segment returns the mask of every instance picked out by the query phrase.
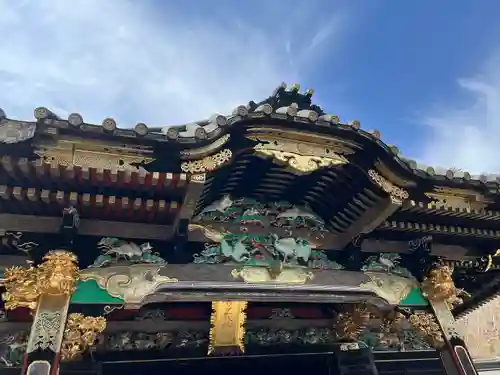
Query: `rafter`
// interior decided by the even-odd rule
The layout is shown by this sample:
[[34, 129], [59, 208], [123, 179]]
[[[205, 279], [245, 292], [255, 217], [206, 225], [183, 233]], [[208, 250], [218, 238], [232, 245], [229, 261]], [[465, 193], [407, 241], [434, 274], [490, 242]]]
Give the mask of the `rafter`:
[[400, 204], [395, 203], [390, 197], [380, 199], [377, 203], [366, 210], [357, 220], [353, 222], [345, 232], [339, 236], [336, 242], [339, 247], [343, 248], [353, 240], [358, 234], [368, 234], [378, 227], [382, 222], [400, 208]]

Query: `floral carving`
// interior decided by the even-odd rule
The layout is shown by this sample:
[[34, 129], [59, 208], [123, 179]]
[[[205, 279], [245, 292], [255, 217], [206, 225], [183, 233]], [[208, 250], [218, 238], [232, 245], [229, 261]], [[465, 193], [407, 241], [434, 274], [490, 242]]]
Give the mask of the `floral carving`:
[[182, 163], [181, 166], [182, 171], [189, 173], [196, 173], [209, 172], [214, 170], [220, 167], [226, 163], [232, 158], [232, 153], [230, 149], [225, 149], [213, 155], [207, 156], [200, 160], [188, 161]]
[[108, 335], [101, 335], [97, 349], [99, 351], [132, 351], [155, 350], [182, 349], [193, 348], [197, 348], [208, 344], [208, 332], [202, 331], [183, 330], [174, 332], [167, 331], [153, 333], [147, 332], [132, 332], [124, 331], [115, 333]]
[[415, 312], [409, 316], [408, 320], [411, 326], [417, 335], [418, 336], [423, 339], [435, 348], [439, 348], [443, 346], [445, 342], [442, 331], [435, 317], [432, 313], [424, 312]]
[[382, 176], [375, 170], [369, 170], [368, 173], [369, 176], [373, 181], [376, 184], [383, 190], [390, 195], [391, 201], [395, 204], [401, 205], [403, 201], [404, 201], [410, 197], [407, 191], [395, 185]]
[[334, 326], [338, 339], [349, 341], [357, 340], [362, 331], [365, 329], [370, 319], [370, 314], [365, 305], [352, 304], [347, 306], [344, 311], [339, 312], [336, 318]]
[[67, 320], [61, 347], [62, 360], [72, 360], [81, 356], [88, 349], [93, 346], [99, 334], [100, 334], [106, 329], [106, 320], [102, 317], [88, 317], [78, 313], [74, 313], [69, 315]]

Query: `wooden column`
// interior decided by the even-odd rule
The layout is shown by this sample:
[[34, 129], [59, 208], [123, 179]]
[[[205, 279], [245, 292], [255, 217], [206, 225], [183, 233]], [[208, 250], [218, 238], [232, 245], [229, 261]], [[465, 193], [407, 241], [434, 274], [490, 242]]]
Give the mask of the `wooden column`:
[[174, 233], [178, 231], [179, 223], [185, 220], [190, 220], [192, 217], [197, 207], [198, 201], [203, 191], [206, 180], [206, 173], [196, 174], [190, 175], [189, 181], [183, 203], [181, 208], [175, 220], [173, 225]]
[[69, 252], [61, 250], [55, 250], [50, 252], [44, 257], [44, 261], [36, 270], [37, 284], [39, 297], [23, 365], [22, 374], [35, 375], [57, 375], [61, 357], [60, 352], [68, 310], [70, 297], [75, 288], [78, 277], [77, 257]]
[[466, 346], [462, 336], [456, 326], [455, 320], [446, 302], [444, 301], [430, 301], [434, 313], [443, 333], [445, 344], [440, 350], [440, 355], [447, 373], [450, 375], [479, 375], [473, 363], [472, 358]]
[[203, 192], [206, 180], [206, 173], [201, 173], [199, 174], [193, 174], [189, 176], [189, 181], [182, 206], [175, 219], [172, 228], [173, 236], [174, 234], [175, 253], [180, 257], [179, 260], [186, 256], [187, 253], [183, 252], [188, 241], [188, 227], [197, 207], [199, 200]]
[[61, 250], [54, 250], [49, 252], [44, 256], [42, 264], [37, 267], [27, 267], [15, 266], [5, 270], [4, 279], [4, 284], [6, 291], [3, 295], [6, 310], [22, 307], [31, 309], [34, 313], [34, 318], [23, 363], [22, 374], [43, 375], [57, 375], [60, 361], [60, 350], [63, 337], [69, 302], [78, 278], [78, 269], [76, 256], [70, 252]]
[[458, 300], [460, 292], [454, 285], [452, 278], [453, 269], [448, 266], [439, 265], [430, 270], [429, 275], [422, 281], [422, 290], [423, 294], [429, 301], [436, 319], [441, 329], [443, 335], [444, 343], [439, 349], [442, 361], [448, 375], [478, 375], [469, 352], [466, 346], [461, 333], [450, 310], [450, 305]]

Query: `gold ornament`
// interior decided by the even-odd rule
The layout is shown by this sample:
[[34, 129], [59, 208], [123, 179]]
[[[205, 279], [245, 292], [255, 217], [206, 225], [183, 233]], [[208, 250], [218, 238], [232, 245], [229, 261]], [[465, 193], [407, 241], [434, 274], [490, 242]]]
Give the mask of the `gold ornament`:
[[75, 289], [79, 274], [76, 256], [69, 252], [61, 250], [55, 250], [49, 252], [43, 259], [43, 263], [37, 267], [30, 266], [26, 267], [15, 266], [6, 269], [4, 273], [4, 284], [6, 291], [2, 296], [5, 302], [5, 309], [10, 310], [20, 307], [25, 307], [31, 310], [35, 310], [37, 306], [38, 300], [41, 295], [52, 295], [54, 296], [65, 295], [69, 296]]
[[61, 347], [61, 352], [62, 360], [68, 361], [79, 357], [87, 350], [94, 345], [98, 335], [102, 333], [105, 330], [107, 322], [103, 317], [88, 317], [78, 313], [74, 313], [69, 315], [67, 320]]
[[334, 323], [334, 327], [337, 338], [341, 340], [352, 341], [356, 340], [364, 329], [365, 329], [370, 320], [370, 313], [365, 305], [352, 304], [350, 305], [346, 305], [345, 311], [339, 312]]
[[152, 162], [154, 159], [150, 157], [141, 155], [128, 155], [123, 153], [121, 149], [119, 151], [117, 148], [106, 146], [107, 150], [97, 145], [90, 146], [89, 149], [84, 148], [85, 143], [79, 144], [68, 142], [69, 143], [60, 144], [52, 148], [42, 148], [35, 153], [42, 158], [42, 160], [54, 166], [60, 165], [66, 167], [73, 167], [92, 168], [116, 171], [126, 171], [135, 172], [140, 170], [140, 165]]
[[229, 161], [232, 157], [232, 153], [230, 149], [225, 149], [213, 155], [207, 156], [200, 160], [188, 161], [181, 163], [181, 171], [188, 173], [200, 173], [213, 171]]
[[387, 333], [396, 331], [401, 327], [399, 327], [404, 319], [404, 315], [399, 312], [394, 310], [384, 314], [381, 314], [381, 320], [382, 324], [380, 326], [381, 331]]
[[244, 325], [246, 321], [246, 315], [247, 301], [212, 301], [212, 308], [210, 338], [208, 354], [228, 354], [233, 352], [244, 353], [244, 338], [245, 330]]
[[372, 181], [376, 184], [389, 195], [391, 200], [394, 204], [401, 205], [403, 201], [409, 198], [409, 194], [406, 190], [399, 187], [395, 185], [382, 176], [375, 170], [368, 170], [368, 174]]
[[79, 272], [77, 264], [77, 257], [72, 253], [60, 250], [53, 250], [46, 254], [43, 259], [44, 261], [38, 268], [38, 283], [40, 294], [57, 295], [71, 295], [74, 291], [76, 287], [76, 281], [79, 277]]
[[442, 331], [433, 314], [426, 312], [414, 312], [408, 319], [409, 323], [415, 332], [419, 337], [427, 342], [432, 346], [437, 349], [441, 348], [445, 343]]
[[453, 269], [452, 267], [443, 265], [432, 269], [421, 284], [422, 295], [431, 301], [447, 302], [446, 303], [450, 309], [451, 308], [456, 305], [463, 303], [463, 299], [459, 296], [468, 296], [468, 293], [461, 289], [456, 288], [452, 279]]
[[273, 158], [277, 163], [285, 165], [292, 169], [296, 174], [308, 174], [320, 169], [347, 164], [348, 160], [343, 156], [323, 147], [303, 142], [299, 143], [287, 140], [276, 140], [265, 143], [260, 143], [253, 147], [257, 155]]
[[12, 310], [20, 307], [24, 307], [32, 310], [36, 309], [39, 293], [37, 279], [37, 268], [31, 266], [29, 267], [14, 266], [6, 269], [4, 273], [4, 284], [6, 291], [1, 295], [5, 303], [4, 307], [7, 310]]

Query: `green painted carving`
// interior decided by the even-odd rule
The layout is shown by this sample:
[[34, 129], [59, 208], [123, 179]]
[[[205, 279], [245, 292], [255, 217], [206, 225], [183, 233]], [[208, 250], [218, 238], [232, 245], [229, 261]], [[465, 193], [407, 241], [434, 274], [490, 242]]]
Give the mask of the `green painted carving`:
[[367, 272], [381, 272], [398, 276], [409, 278], [413, 278], [410, 272], [405, 268], [399, 265], [401, 258], [399, 254], [395, 253], [380, 253], [380, 254], [368, 257], [364, 263], [362, 267], [362, 271]]
[[90, 280], [86, 281], [79, 281], [76, 289], [71, 298], [70, 303], [81, 304], [87, 303], [92, 304], [123, 304], [124, 302], [121, 298], [117, 298], [110, 295], [105, 289], [101, 288], [95, 280]]
[[[96, 349], [101, 352], [154, 350], [185, 349], [206, 345], [208, 341], [208, 331], [189, 331], [170, 331], [154, 333], [138, 332], [122, 332], [104, 335], [103, 344]], [[319, 345], [332, 345], [339, 343], [335, 331], [330, 327], [311, 327], [299, 329], [267, 328], [255, 328], [246, 330], [244, 340], [246, 346], [261, 346], [268, 347], [286, 345], [314, 346]], [[376, 328], [362, 333], [357, 343], [361, 347], [369, 346], [374, 351], [398, 351], [402, 352], [422, 350], [433, 350], [428, 344], [420, 339], [409, 328], [393, 332], [385, 332]]]
[[400, 306], [428, 306], [429, 304], [428, 300], [423, 296], [421, 291], [420, 288], [413, 288], [407, 296], [400, 302]]
[[266, 248], [270, 251], [272, 255], [276, 257], [281, 256], [284, 260], [284, 264], [289, 263], [296, 264], [300, 262], [306, 263], [309, 260], [312, 249], [308, 241], [304, 240], [304, 239], [288, 237], [289, 238], [280, 238], [275, 233], [270, 233], [268, 238], [270, 239], [269, 244]]
[[324, 251], [318, 250], [312, 250], [310, 256], [308, 264], [309, 268], [315, 269], [336, 270], [340, 270], [345, 268], [338, 263], [334, 261], [328, 259], [327, 255]]
[[363, 342], [366, 346], [371, 347], [373, 351], [398, 351], [402, 352], [422, 350], [432, 350], [433, 348], [427, 343], [421, 339], [410, 329], [404, 329], [387, 331], [379, 328], [372, 328], [361, 333], [359, 340]]
[[132, 242], [127, 242], [116, 238], [106, 237], [101, 239], [97, 245], [102, 254], [98, 256], [94, 262], [89, 268], [97, 268], [109, 266], [118, 262], [123, 261], [135, 264], [139, 263], [165, 265], [166, 261], [160, 257], [159, 253], [153, 253], [151, 245], [148, 243], [138, 245]]
[[287, 229], [292, 229], [305, 228], [313, 231], [326, 232], [325, 223], [319, 216], [315, 214], [307, 207], [295, 206], [287, 202], [280, 201], [271, 203], [263, 203], [259, 202], [254, 199], [244, 198], [234, 200], [229, 196], [225, 196], [221, 199], [214, 202], [208, 206], [195, 218], [194, 222], [202, 223], [207, 222], [221, 222], [238, 225], [251, 224], [266, 226], [274, 226]]
[[428, 301], [423, 297], [417, 281], [406, 268], [400, 266], [400, 255], [396, 253], [381, 253], [376, 255], [370, 256], [366, 259], [361, 269], [370, 279], [370, 282], [364, 284], [390, 303], [395, 305], [408, 306], [428, 306]]
[[299, 329], [294, 330], [275, 328], [264, 328], [250, 329], [245, 332], [245, 345], [265, 346], [282, 345], [321, 345], [332, 344], [336, 342], [335, 333], [330, 327], [312, 327], [311, 328]]
[[103, 344], [97, 348], [97, 351], [103, 352], [124, 351], [144, 351], [153, 350], [155, 351], [198, 348], [207, 345], [209, 340], [209, 331], [179, 330], [181, 331], [167, 331], [154, 333], [148, 332], [120, 332], [107, 335], [103, 335]]
[[343, 269], [341, 265], [328, 259], [327, 255], [322, 251], [312, 249], [308, 241], [300, 238], [295, 238], [291, 237], [281, 238], [274, 234], [270, 234], [266, 236], [247, 234], [243, 235], [229, 234], [224, 236], [220, 243], [210, 244], [205, 244], [205, 249], [198, 254], [194, 254], [193, 262], [199, 264], [215, 264], [229, 262], [234, 262], [240, 264], [254, 266], [272, 266], [282, 262], [283, 266], [294, 267], [305, 267], [319, 269]]
[[[247, 330], [245, 336], [245, 345], [269, 346], [287, 344], [302, 345], [331, 345], [339, 342], [335, 330], [329, 327], [312, 327], [301, 329], [293, 330], [277, 328], [264, 328]], [[415, 333], [410, 329], [384, 330], [378, 327], [372, 327], [362, 332], [357, 342], [360, 347], [370, 347], [374, 351], [401, 351], [432, 350], [432, 347], [424, 341], [417, 337]]]
[[0, 366], [9, 367], [18, 366], [22, 365], [26, 351], [29, 336], [29, 332], [3, 332], [0, 336]]

